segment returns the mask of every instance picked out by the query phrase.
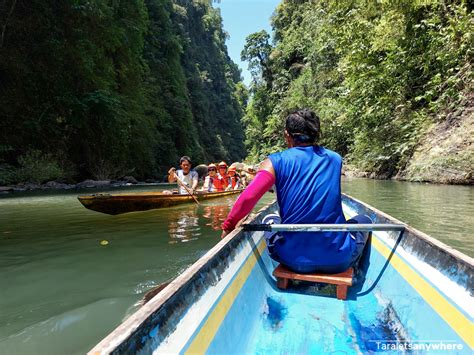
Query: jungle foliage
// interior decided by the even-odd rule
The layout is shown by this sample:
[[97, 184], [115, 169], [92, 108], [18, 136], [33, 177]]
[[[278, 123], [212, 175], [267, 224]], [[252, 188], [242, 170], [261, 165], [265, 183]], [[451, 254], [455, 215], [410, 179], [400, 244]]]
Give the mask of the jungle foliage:
[[379, 176], [392, 176], [405, 167], [421, 137], [431, 124], [445, 120], [447, 112], [466, 102], [467, 93], [472, 89], [472, 68], [473, 30], [472, 4], [466, 1], [432, 0], [369, 1], [364, 0], [283, 0], [272, 17], [273, 39], [264, 31], [249, 35], [241, 58], [248, 61], [253, 77], [250, 100], [243, 120], [246, 127], [246, 142], [250, 160], [260, 161], [268, 154], [285, 147], [282, 135], [285, 114], [290, 110], [303, 107], [314, 109], [321, 116], [323, 135], [322, 144], [342, 154], [350, 164]]
[[[242, 122], [242, 87], [239, 68], [228, 57], [220, 11], [212, 7], [209, 0], [93, 0], [89, 1], [5, 0], [0, 5], [0, 184], [29, 180], [40, 182], [50, 179], [112, 179], [131, 174], [141, 178], [159, 176], [182, 155], [188, 154], [197, 162], [221, 159], [238, 160], [245, 156]], [[34, 176], [38, 161], [44, 168]]]

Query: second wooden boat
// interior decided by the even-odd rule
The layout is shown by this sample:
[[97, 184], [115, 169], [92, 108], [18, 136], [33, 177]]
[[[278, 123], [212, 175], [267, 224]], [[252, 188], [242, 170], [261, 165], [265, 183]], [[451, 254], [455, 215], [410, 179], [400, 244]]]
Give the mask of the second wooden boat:
[[[194, 203], [193, 198], [187, 194], [166, 194], [162, 192], [128, 192], [115, 194], [101, 193], [88, 195], [78, 196], [78, 200], [87, 208], [99, 212], [112, 215], [138, 211], [143, 211], [167, 207], [185, 203]], [[194, 195], [199, 201], [216, 198], [224, 197], [234, 195], [239, 193], [243, 190], [230, 190], [232, 191], [214, 192], [202, 192]]]

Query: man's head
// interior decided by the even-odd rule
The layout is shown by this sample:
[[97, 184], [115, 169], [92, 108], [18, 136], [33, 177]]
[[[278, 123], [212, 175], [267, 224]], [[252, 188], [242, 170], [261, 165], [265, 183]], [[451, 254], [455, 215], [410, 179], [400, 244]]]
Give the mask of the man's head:
[[230, 166], [232, 167], [229, 167], [228, 171], [228, 175], [233, 176], [236, 174], [236, 167], [234, 166]]
[[180, 166], [183, 171], [185, 174], [189, 173], [190, 170], [192, 165], [191, 160], [189, 156], [184, 156], [180, 158]]
[[292, 112], [287, 116], [285, 126], [286, 139], [291, 138], [291, 143], [296, 146], [316, 143], [320, 136], [320, 121], [318, 116], [312, 111], [308, 109], [304, 109], [298, 110]]

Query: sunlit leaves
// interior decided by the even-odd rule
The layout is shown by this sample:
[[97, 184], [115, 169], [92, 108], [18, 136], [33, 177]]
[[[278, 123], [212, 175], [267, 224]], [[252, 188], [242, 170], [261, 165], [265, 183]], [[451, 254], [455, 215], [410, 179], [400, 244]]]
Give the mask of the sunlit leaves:
[[[282, 146], [282, 139], [276, 141], [286, 110], [298, 107], [310, 107], [318, 112], [322, 120], [323, 138], [322, 143], [345, 155], [348, 161], [370, 172], [391, 175], [404, 167], [430, 122], [433, 118], [442, 119], [444, 111], [462, 101], [472, 82], [472, 66], [473, 28], [472, 15], [463, 1], [448, 2], [436, 0], [367, 1], [359, 0], [326, 1], [302, 0], [298, 1], [283, 1], [278, 7], [273, 17], [274, 39], [266, 70], [271, 73], [272, 87], [254, 85], [250, 108], [257, 102], [267, 110], [248, 110], [246, 114], [255, 116], [252, 122], [265, 122], [264, 133], [267, 144], [248, 142], [255, 158], [262, 155], [257, 152], [266, 152]], [[262, 72], [264, 68], [254, 54], [252, 65]]]

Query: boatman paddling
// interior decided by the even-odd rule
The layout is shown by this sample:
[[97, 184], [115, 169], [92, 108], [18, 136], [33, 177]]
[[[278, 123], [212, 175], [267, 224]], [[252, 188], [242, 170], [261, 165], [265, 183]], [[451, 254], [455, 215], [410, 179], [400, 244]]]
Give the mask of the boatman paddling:
[[[284, 134], [288, 149], [281, 152], [272, 154], [261, 164], [260, 169], [254, 179], [238, 199], [222, 226], [222, 238], [234, 229], [237, 223], [251, 211], [259, 199], [275, 184], [281, 220], [282, 224], [323, 224], [372, 223], [368, 216], [357, 216], [346, 222], [342, 208], [340, 183], [342, 160], [340, 155], [316, 143], [320, 135], [320, 122], [315, 113], [307, 109], [291, 112], [286, 119]], [[305, 273], [319, 272], [331, 274], [345, 271], [357, 262], [368, 239], [368, 233], [328, 232], [284, 232], [267, 236], [267, 245], [272, 258], [296, 272]]]
[[[189, 156], [182, 156], [179, 161], [181, 169], [177, 170], [174, 168], [170, 168], [168, 172], [168, 182], [173, 183], [177, 181], [177, 176], [188, 188], [192, 195], [197, 187], [199, 178], [198, 174], [195, 170], [191, 170], [192, 165], [191, 160]], [[184, 187], [179, 184], [179, 190], [178, 190], [180, 194], [189, 194]]]

